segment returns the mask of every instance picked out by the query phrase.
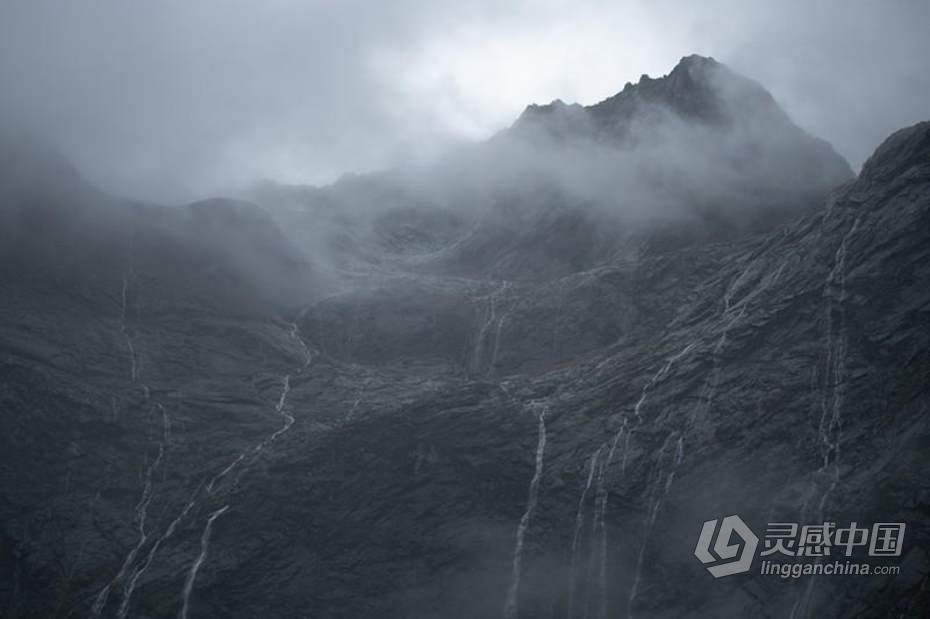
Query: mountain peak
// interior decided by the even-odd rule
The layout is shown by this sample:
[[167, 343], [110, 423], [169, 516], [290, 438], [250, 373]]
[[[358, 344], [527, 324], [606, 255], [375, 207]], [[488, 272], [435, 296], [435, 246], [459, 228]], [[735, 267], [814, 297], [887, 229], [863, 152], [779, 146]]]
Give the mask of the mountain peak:
[[812, 144], [813, 138], [796, 126], [771, 95], [761, 84], [732, 70], [712, 57], [693, 54], [681, 58], [668, 74], [655, 78], [643, 74], [637, 83], [627, 83], [620, 92], [590, 106], [567, 104], [558, 98], [547, 105], [529, 105], [512, 126], [513, 133], [521, 138], [535, 139], [540, 136], [562, 140], [577, 138], [626, 143], [641, 128], [661, 126], [668, 119], [683, 121], [688, 125], [714, 127], [724, 133], [736, 129], [741, 136], [783, 148], [786, 142], [793, 142], [801, 150], [817, 150], [817, 158], [828, 162], [828, 167], [841, 178], [853, 175], [847, 163], [825, 144]]
[[689, 70], [696, 67], [699, 68], [705, 68], [723, 66], [712, 57], [708, 56], [702, 56], [698, 54], [692, 54], [687, 56], [683, 56], [673, 70], [673, 72], [677, 70]]
[[532, 103], [527, 105], [520, 117], [530, 117], [536, 115], [545, 115], [563, 113], [567, 111], [584, 109], [579, 103], [566, 104], [562, 99], [558, 98], [547, 104], [540, 104]]
[[577, 103], [568, 104], [560, 99], [556, 99], [547, 104], [531, 104], [527, 106], [512, 126], [518, 133], [527, 131], [532, 132], [539, 129], [550, 136], [564, 138], [587, 133], [587, 108]]
[[657, 109], [668, 111], [686, 120], [709, 124], [724, 125], [739, 121], [780, 125], [792, 123], [765, 88], [758, 83], [733, 71], [713, 58], [692, 54], [681, 58], [668, 74], [654, 78], [644, 73], [635, 84], [628, 81], [621, 91], [593, 105], [566, 104], [560, 98], [544, 105], [529, 104], [513, 125], [519, 131], [528, 127], [544, 128], [548, 134], [564, 137], [573, 132], [600, 134], [604, 132], [623, 134], [630, 121], [645, 114], [650, 115]]
[[720, 79], [746, 79], [731, 72], [726, 67], [710, 57], [705, 57], [697, 55], [684, 56], [668, 75], [655, 81], [663, 81], [667, 82], [669, 89], [672, 93], [680, 93], [695, 89], [714, 90], [716, 85], [716, 81]]
[[675, 67], [665, 76], [654, 78], [644, 74], [636, 84], [627, 83], [623, 90], [589, 108], [594, 115], [607, 119], [632, 116], [635, 111], [645, 106], [662, 107], [684, 118], [718, 124], [731, 122], [750, 113], [754, 116], [761, 114], [781, 122], [788, 120], [769, 93], [758, 83], [733, 71], [713, 58], [694, 54], [682, 57]]

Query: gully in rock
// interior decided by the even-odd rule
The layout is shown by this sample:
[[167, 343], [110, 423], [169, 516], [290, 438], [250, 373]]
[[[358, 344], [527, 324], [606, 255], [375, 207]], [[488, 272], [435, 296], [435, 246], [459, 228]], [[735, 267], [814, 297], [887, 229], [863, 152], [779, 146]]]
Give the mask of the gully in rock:
[[165, 531], [151, 546], [144, 561], [135, 568], [132, 575], [124, 588], [124, 595], [117, 614], [118, 619], [125, 619], [128, 615], [133, 594], [139, 581], [152, 564], [161, 546], [173, 536], [177, 528], [194, 506], [202, 486], [198, 486], [182, 510], [169, 525]]
[[[812, 478], [810, 494], [814, 495], [825, 477], [829, 480], [818, 501], [816, 510], [813, 516], [816, 522], [822, 522], [828, 517], [826, 512], [830, 499], [840, 482], [842, 414], [846, 388], [846, 372], [848, 343], [846, 306], [847, 294], [846, 286], [848, 245], [858, 230], [862, 215], [856, 217], [843, 237], [834, 257], [834, 264], [825, 281], [823, 296], [824, 300], [825, 346], [824, 378], [821, 388], [821, 414], [818, 430], [822, 464]], [[791, 610], [791, 619], [808, 616], [817, 578], [812, 576]], [[802, 516], [806, 517], [807, 499], [802, 509]]]
[[[471, 370], [477, 374], [492, 374], [498, 356], [501, 332], [509, 311], [500, 311], [499, 306], [503, 303], [512, 287], [512, 282], [502, 281], [499, 287], [487, 296], [487, 307], [484, 320], [476, 338], [472, 353]], [[491, 339], [490, 354], [486, 355], [485, 351], [487, 347], [486, 342]]]
[[[650, 493], [655, 497], [648, 505], [644, 524], [643, 537], [637, 557], [636, 566], [627, 605], [628, 615], [632, 617], [633, 605], [639, 590], [645, 553], [653, 527], [664, 500], [674, 480], [675, 469], [680, 463], [683, 452], [683, 440], [677, 440], [676, 458], [665, 475], [662, 483], [663, 474], [660, 468], [662, 455], [666, 450], [665, 445], [660, 453], [653, 484]], [[648, 394], [658, 381], [668, 376], [674, 363], [680, 360], [698, 343], [693, 340], [677, 353], [668, 359], [663, 367], [644, 386], [640, 397], [634, 408], [634, 413], [638, 426], [643, 422], [642, 409], [647, 399]], [[666, 438], [666, 443], [671, 439], [672, 435]], [[657, 490], [658, 484], [661, 484], [661, 490]]]
[[126, 341], [130, 363], [130, 377], [132, 382], [135, 383], [138, 377], [137, 360], [134, 341], [129, 328], [128, 321], [128, 298], [130, 286], [130, 281], [133, 276], [133, 270], [130, 264], [129, 273], [124, 273], [122, 277], [121, 298], [120, 330]]
[[644, 565], [647, 547], [659, 513], [673, 483], [676, 475], [677, 468], [681, 465], [684, 456], [683, 447], [683, 436], [678, 436], [675, 440], [674, 455], [669, 457], [672, 461], [663, 466], [662, 462], [665, 458], [664, 454], [671, 451], [669, 447], [673, 435], [669, 435], [659, 454], [653, 475], [653, 482], [647, 495], [651, 497], [644, 521], [643, 528], [643, 538], [637, 558], [636, 566], [627, 604], [627, 616], [632, 618], [634, 614], [633, 610], [642, 580], [642, 570]]
[[[245, 460], [249, 459], [246, 468], [263, 452], [265, 448], [276, 441], [294, 425], [295, 419], [288, 409], [288, 397], [291, 391], [291, 374], [286, 374], [281, 379], [282, 385], [281, 392], [274, 408], [275, 412], [284, 420], [282, 426], [268, 437], [253, 447], [241, 453], [228, 465], [210, 480], [206, 487], [207, 493], [211, 495], [215, 493], [220, 483], [231, 473], [240, 467]], [[300, 346], [303, 363], [297, 370], [297, 374], [301, 375], [310, 365], [313, 357], [311, 352], [299, 334], [296, 323], [288, 323], [288, 336]]]
[[660, 380], [666, 377], [669, 373], [674, 363], [679, 360], [691, 350], [695, 346], [696, 342], [691, 342], [680, 351], [671, 357], [667, 359], [665, 365], [660, 368], [644, 386], [641, 392], [641, 396], [635, 405], [633, 411], [638, 423], [642, 422], [642, 417], [641, 410], [647, 399], [649, 392], [656, 384]]
[[592, 526], [592, 534], [598, 542], [597, 565], [599, 604], [599, 616], [606, 616], [607, 594], [608, 529], [606, 522], [606, 514], [610, 496], [609, 479], [610, 469], [615, 459], [617, 449], [623, 439], [623, 444], [621, 457], [625, 467], [629, 437], [629, 419], [625, 416], [622, 425], [612, 439], [606, 458], [601, 467], [598, 474], [595, 498], [595, 508]]
[[576, 591], [576, 574], [578, 553], [585, 517], [584, 510], [587, 497], [591, 487], [595, 472], [598, 467], [598, 460], [603, 447], [599, 447], [591, 456], [588, 463], [588, 474], [578, 504], [572, 539], [570, 555], [570, 571], [568, 617], [571, 619], [574, 615], [574, 606]]
[[[251, 456], [246, 468], [259, 456], [264, 449], [275, 442], [293, 426], [295, 419], [288, 409], [288, 397], [291, 391], [291, 374], [283, 375], [281, 392], [274, 410], [283, 420], [282, 426], [268, 437], [250, 450], [241, 454], [222, 471], [211, 479], [207, 485], [207, 493], [211, 495], [216, 493], [219, 484], [223, 478], [239, 466], [247, 457]], [[220, 516], [230, 508], [226, 505], [211, 514], [206, 523], [201, 540], [201, 551], [191, 568], [183, 591], [182, 609], [178, 619], [187, 619], [190, 597], [198, 571], [206, 559], [213, 523]], [[303, 373], [310, 365], [312, 361], [311, 351], [300, 337], [296, 323], [290, 323], [288, 333], [290, 338], [300, 346], [304, 362], [297, 370], [298, 375]], [[190, 508], [185, 508], [185, 513]]]
[[151, 464], [146, 466], [142, 491], [140, 499], [135, 509], [135, 519], [138, 535], [137, 542], [129, 552], [125, 558], [120, 569], [111, 581], [99, 592], [94, 601], [91, 610], [92, 616], [99, 617], [106, 606], [113, 587], [122, 582], [128, 573], [138, 554], [148, 540], [148, 534], [146, 527], [148, 508], [152, 498], [153, 487], [152, 480], [153, 473], [161, 464], [165, 448], [164, 444], [159, 443], [157, 456]]
[[513, 553], [511, 583], [505, 602], [504, 615], [506, 619], [516, 619], [519, 615], [519, 603], [518, 599], [521, 576], [523, 547], [525, 535], [536, 508], [543, 470], [546, 442], [546, 427], [545, 418], [549, 408], [539, 404], [533, 404], [530, 408], [538, 408], [537, 448], [536, 446], [534, 472], [529, 488], [526, 508], [517, 527], [515, 548]]
[[187, 619], [188, 617], [191, 594], [193, 590], [197, 575], [207, 556], [213, 524], [217, 519], [229, 509], [228, 504], [211, 513], [207, 521], [201, 536], [201, 548], [200, 553], [192, 565], [186, 578], [182, 594], [182, 606], [177, 619]]

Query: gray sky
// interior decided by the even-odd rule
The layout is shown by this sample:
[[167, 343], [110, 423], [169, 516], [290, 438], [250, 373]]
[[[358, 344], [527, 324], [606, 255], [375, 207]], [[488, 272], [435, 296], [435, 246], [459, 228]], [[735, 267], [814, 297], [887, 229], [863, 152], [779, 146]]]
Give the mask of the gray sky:
[[880, 140], [893, 130], [930, 117], [930, 3], [923, 0], [832, 0], [824, 2], [707, 0], [701, 2], [564, 0], [515, 1], [245, 0], [0, 0], [0, 113], [3, 121], [39, 126], [96, 184], [131, 197], [176, 202], [227, 192], [259, 178], [312, 183], [330, 182], [346, 171], [366, 171], [409, 161], [426, 162], [454, 141], [481, 139], [510, 124], [526, 104], [559, 98], [589, 104], [609, 96], [643, 73], [666, 74], [680, 57], [694, 52], [713, 57], [764, 84], [800, 126], [830, 141], [857, 168]]

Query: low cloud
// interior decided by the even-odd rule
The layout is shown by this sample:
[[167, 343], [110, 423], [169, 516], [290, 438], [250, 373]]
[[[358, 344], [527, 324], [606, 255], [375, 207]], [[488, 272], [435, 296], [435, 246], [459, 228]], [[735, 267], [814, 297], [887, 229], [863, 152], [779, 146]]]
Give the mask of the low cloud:
[[112, 0], [80, 4], [46, 0], [13, 0], [0, 7], [0, 120], [37, 129], [59, 145], [94, 182], [114, 192], [171, 203], [234, 191], [264, 176], [288, 182], [325, 183], [348, 171], [362, 171], [433, 159], [454, 143], [485, 138], [511, 123], [525, 104], [558, 98], [589, 104], [612, 94], [643, 73], [662, 75], [682, 56], [694, 52], [712, 56], [765, 84], [802, 127], [832, 142], [856, 167], [888, 132], [921, 119], [930, 107], [930, 76], [925, 68], [930, 46], [923, 31], [930, 18], [930, 5], [917, 1], [800, 3], [796, 2], [739, 3], [734, 0], [713, 0], [707, 3], [566, 1], [461, 3], [442, 0], [424, 5], [407, 0], [389, 3], [273, 0], [269, 2], [128, 3]]

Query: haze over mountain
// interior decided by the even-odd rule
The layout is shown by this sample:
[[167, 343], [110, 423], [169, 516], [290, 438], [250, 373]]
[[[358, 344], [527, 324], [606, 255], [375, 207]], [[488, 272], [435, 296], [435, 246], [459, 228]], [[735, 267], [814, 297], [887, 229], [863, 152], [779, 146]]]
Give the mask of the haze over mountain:
[[[588, 108], [560, 102], [528, 106], [513, 125], [484, 143], [459, 149], [433, 166], [403, 168], [372, 175], [347, 176], [334, 185], [321, 188], [259, 184], [248, 196], [275, 211], [296, 244], [317, 252], [313, 259], [322, 265], [356, 263], [369, 267], [384, 261], [384, 252], [417, 254], [411, 257], [398, 256], [408, 269], [491, 275], [512, 279], [548, 278], [591, 267], [610, 256], [635, 254], [638, 244], [649, 241], [667, 246], [730, 237], [761, 227], [765, 229], [818, 206], [831, 188], [853, 176], [849, 166], [828, 144], [805, 133], [790, 120], [761, 86], [706, 57], [688, 56], [663, 78], [644, 77], [615, 96]], [[412, 222], [422, 248], [389, 236], [408, 232]], [[455, 238], [452, 248], [442, 245]]]
[[[346, 177], [322, 187], [261, 183], [244, 198], [217, 198], [174, 208], [128, 201], [97, 190], [51, 148], [11, 137], [0, 144], [0, 609], [8, 617], [497, 617], [920, 616], [928, 604], [928, 402], [930, 278], [930, 122], [901, 129], [882, 143], [857, 176], [830, 145], [798, 128], [761, 85], [704, 56], [687, 56], [661, 79], [645, 77], [596, 105], [531, 104], [510, 128], [481, 143], [455, 150], [435, 164]], [[791, 580], [752, 573], [714, 580], [693, 555], [703, 522], [737, 513], [757, 532], [768, 522], [907, 522], [899, 575]]]
[[930, 107], [930, 75], [924, 67], [930, 48], [924, 25], [930, 21], [930, 3], [912, 0], [824, 0], [814, 3], [798, 0], [706, 0], [698, 5], [678, 0], [605, 2], [601, 0], [457, 1], [282, 0], [209, 0], [128, 4], [124, 1], [6, 0], [0, 8], [0, 122], [27, 126], [47, 134], [96, 187], [134, 199], [177, 204], [237, 191], [264, 177], [287, 183], [327, 185], [346, 172], [361, 172], [432, 160], [454, 143], [481, 141], [510, 124], [528, 102], [544, 103], [556, 98], [590, 104], [606, 98], [643, 73], [662, 75], [684, 55], [698, 51], [762, 82], [801, 128], [832, 143], [857, 172], [876, 144], [895, 129], [921, 121]]

